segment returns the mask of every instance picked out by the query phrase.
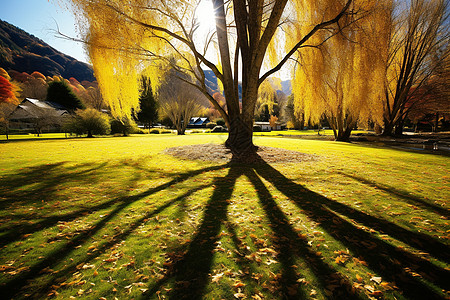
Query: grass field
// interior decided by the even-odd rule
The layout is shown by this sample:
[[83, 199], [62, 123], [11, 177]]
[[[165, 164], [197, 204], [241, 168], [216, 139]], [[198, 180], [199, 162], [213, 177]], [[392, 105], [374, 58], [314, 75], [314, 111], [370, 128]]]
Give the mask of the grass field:
[[245, 166], [182, 160], [161, 153], [165, 148], [182, 145], [224, 142], [226, 135], [193, 134], [179, 137], [172, 135], [146, 135], [126, 137], [16, 140], [0, 143], [0, 295], [6, 299], [44, 298], [121, 299], [362, 299], [435, 299], [449, 298], [450, 258], [449, 235], [450, 163], [448, 157], [418, 152], [411, 152], [327, 141], [261, 137], [254, 137], [255, 144], [288, 149], [314, 155], [313, 161], [284, 164]]

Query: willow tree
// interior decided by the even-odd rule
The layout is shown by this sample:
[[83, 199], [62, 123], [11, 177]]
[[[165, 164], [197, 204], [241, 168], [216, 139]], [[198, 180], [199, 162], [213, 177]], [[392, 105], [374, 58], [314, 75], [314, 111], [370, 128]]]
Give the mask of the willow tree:
[[[153, 84], [157, 86], [162, 65], [167, 65], [189, 75], [191, 79], [185, 81], [200, 90], [221, 114], [229, 129], [229, 135], [226, 144], [237, 159], [252, 159], [256, 152], [252, 139], [252, 131], [255, 107], [258, 96], [258, 89], [264, 80], [276, 72], [314, 36], [319, 34], [324, 41], [341, 29], [340, 20], [345, 16], [354, 18], [359, 5], [356, 0], [189, 0], [137, 0], [133, 1], [117, 0], [71, 0], [73, 8], [79, 20], [82, 35], [86, 43], [103, 96], [109, 103], [112, 113], [116, 115], [130, 114], [133, 109], [138, 110], [138, 80], [141, 72], [147, 69]], [[205, 82], [204, 68], [212, 70], [222, 85], [227, 107], [223, 109], [208, 92]], [[200, 31], [199, 18], [214, 18], [215, 28], [210, 32]], [[212, 3], [214, 15], [199, 15], [197, 10], [202, 1]], [[242, 103], [239, 98], [238, 82], [242, 82]], [[217, 54], [214, 59], [211, 55], [212, 51]], [[289, 44], [289, 48], [278, 47]]]
[[344, 27], [339, 35], [325, 43], [319, 43], [327, 37], [318, 35], [312, 39], [316, 41], [317, 46], [306, 49], [299, 55], [299, 63], [295, 69], [293, 86], [295, 110], [298, 117], [303, 118], [313, 124], [319, 124], [324, 117], [334, 132], [335, 140], [340, 141], [348, 141], [352, 130], [358, 123], [367, 125], [368, 120], [378, 123], [382, 123], [381, 101], [385, 72], [384, 62], [387, 56], [388, 33], [386, 34], [390, 27], [388, 22], [392, 5], [391, 1], [380, 1], [368, 3], [364, 6], [367, 15], [356, 22], [350, 19], [342, 19]]
[[416, 101], [420, 101], [422, 97], [417, 97], [416, 92], [422, 90], [422, 86], [430, 79], [436, 68], [448, 53], [436, 59], [436, 54], [448, 46], [449, 38], [449, 0], [398, 0], [397, 9], [393, 10], [391, 18], [393, 25], [390, 32], [389, 57], [386, 61], [386, 70], [385, 95], [383, 104], [384, 114], [384, 135], [398, 135], [402, 133], [404, 121], [410, 110], [414, 108]]

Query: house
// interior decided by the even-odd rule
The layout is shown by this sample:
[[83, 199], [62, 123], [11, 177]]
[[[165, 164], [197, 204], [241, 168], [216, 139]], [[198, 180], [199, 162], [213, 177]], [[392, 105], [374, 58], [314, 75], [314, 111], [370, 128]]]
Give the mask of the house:
[[65, 116], [68, 116], [68, 111], [62, 106], [56, 103], [28, 98], [25, 98], [15, 109], [9, 116], [9, 129], [28, 130], [32, 130], [41, 133], [43, 129], [50, 131], [59, 131], [60, 127]]
[[261, 131], [271, 131], [271, 126], [269, 122], [256, 122], [255, 121], [254, 126], [259, 126], [261, 129]]
[[192, 128], [205, 128], [208, 123], [210, 123], [210, 122], [209, 118], [205, 117], [192, 117], [189, 122], [187, 127]]

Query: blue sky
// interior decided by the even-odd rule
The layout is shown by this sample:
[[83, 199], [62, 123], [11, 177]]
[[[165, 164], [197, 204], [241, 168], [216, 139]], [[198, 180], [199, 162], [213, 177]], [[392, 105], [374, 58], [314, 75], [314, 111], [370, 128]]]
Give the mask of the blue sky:
[[55, 37], [55, 33], [51, 31], [57, 29], [57, 23], [61, 31], [67, 35], [76, 37], [75, 25], [75, 21], [71, 12], [56, 4], [51, 0], [0, 0], [0, 19], [12, 24], [41, 39], [56, 49], [81, 61], [87, 62], [88, 60], [82, 45], [76, 42], [64, 40], [60, 38]]

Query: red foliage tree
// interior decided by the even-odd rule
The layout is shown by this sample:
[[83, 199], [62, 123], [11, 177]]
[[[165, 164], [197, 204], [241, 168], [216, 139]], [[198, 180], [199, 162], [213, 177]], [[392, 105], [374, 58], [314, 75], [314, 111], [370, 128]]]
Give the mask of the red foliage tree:
[[16, 98], [15, 93], [16, 87], [5, 78], [2, 76], [0, 76], [0, 103], [18, 103], [18, 99]]
[[45, 82], [46, 78], [42, 73], [35, 71], [29, 75], [37, 79], [40, 78], [44, 80]]

